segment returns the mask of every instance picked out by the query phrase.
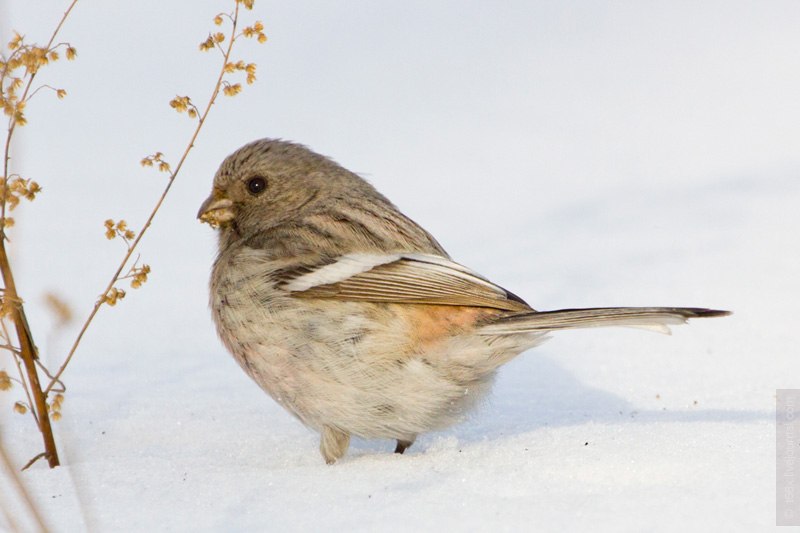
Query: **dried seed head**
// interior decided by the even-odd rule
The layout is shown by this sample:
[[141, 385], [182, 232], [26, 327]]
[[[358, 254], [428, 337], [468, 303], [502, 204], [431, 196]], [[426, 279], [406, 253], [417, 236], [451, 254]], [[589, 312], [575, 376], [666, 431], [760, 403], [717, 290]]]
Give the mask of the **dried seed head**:
[[199, 47], [201, 51], [206, 51], [214, 48], [215, 46], [214, 40], [212, 36], [210, 34], [207, 39], [200, 43]]
[[132, 274], [133, 278], [131, 282], [131, 288], [138, 288], [146, 282], [149, 274], [151, 270], [149, 265], [145, 264], [140, 267], [132, 269]]
[[111, 306], [115, 306], [117, 302], [123, 299], [126, 295], [125, 291], [121, 289], [115, 288], [110, 289], [108, 293], [102, 297], [103, 304], [104, 302]]
[[223, 91], [226, 96], [234, 96], [240, 93], [242, 89], [240, 82], [235, 84], [229, 84], [224, 87]]

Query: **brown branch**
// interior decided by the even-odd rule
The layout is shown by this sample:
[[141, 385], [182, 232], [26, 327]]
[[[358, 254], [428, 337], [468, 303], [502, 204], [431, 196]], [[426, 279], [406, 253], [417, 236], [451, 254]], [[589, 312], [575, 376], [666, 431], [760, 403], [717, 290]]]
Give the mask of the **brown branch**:
[[[17, 367], [19, 378], [18, 382], [21, 383], [23, 389], [26, 397], [28, 406], [34, 405], [35, 403], [31, 394], [29, 385], [25, 378], [26, 373], [23, 369], [23, 365], [21, 363], [22, 358], [20, 350], [16, 350], [13, 357], [16, 368]], [[36, 409], [31, 408], [30, 411], [32, 417], [36, 425], [39, 425]]]
[[121, 274], [162, 205], [197, 138], [206, 119], [222, 87], [227, 64], [229, 60], [233, 45], [236, 39], [236, 29], [238, 21], [239, 4], [237, 0], [232, 21], [231, 36], [213, 92], [202, 114], [199, 118], [198, 123], [183, 154], [175, 168], [169, 176], [166, 186], [138, 234], [129, 247], [121, 262], [85, 321], [63, 363], [55, 374], [45, 390], [45, 394], [50, 392], [63, 373], [70, 362], [89, 326], [105, 301], [105, 297], [119, 280]]
[[38, 424], [44, 443], [46, 457], [51, 468], [59, 465], [58, 455], [47, 410], [46, 394], [42, 389], [37, 372], [35, 360], [37, 356], [31, 334], [23, 308], [18, 296], [14, 280], [5, 247], [5, 240], [0, 238], [0, 268], [5, 288], [4, 298], [10, 303], [10, 312], [19, 342], [21, 355], [34, 403], [30, 408], [36, 411]]
[[[27, 381], [24, 378], [24, 372], [21, 363], [21, 351], [15, 347], [10, 345], [1, 347], [11, 352], [14, 363], [18, 370], [19, 380], [14, 380], [21, 384], [29, 405], [33, 405], [34, 403]], [[7, 342], [11, 343], [11, 338], [6, 325], [6, 321], [0, 319], [0, 328]], [[38, 427], [38, 418], [35, 409], [31, 409], [30, 413]]]

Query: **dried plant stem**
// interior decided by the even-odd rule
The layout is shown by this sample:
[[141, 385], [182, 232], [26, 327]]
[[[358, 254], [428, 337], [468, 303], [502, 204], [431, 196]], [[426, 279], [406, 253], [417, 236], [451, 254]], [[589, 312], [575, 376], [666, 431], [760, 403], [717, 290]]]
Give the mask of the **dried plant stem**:
[[[0, 229], [0, 269], [4, 285], [3, 299], [9, 303], [10, 313], [19, 343], [19, 356], [22, 360], [27, 378], [26, 392], [32, 401], [30, 407], [35, 417], [44, 442], [45, 455], [51, 468], [60, 464], [47, 409], [47, 397], [40, 384], [36, 366], [36, 351], [21, 299], [19, 298], [5, 246], [6, 240], [4, 223]], [[7, 197], [11, 141], [18, 122], [12, 116], [9, 125], [4, 148], [2, 191], [2, 199]], [[51, 36], [46, 48], [50, 49], [69, 14], [78, 0], [72, 0]], [[23, 91], [20, 101], [26, 101], [37, 72], [32, 72]], [[0, 220], [5, 221], [7, 203], [3, 201], [0, 206]]]
[[[4, 171], [2, 198], [6, 198], [7, 193], [8, 175], [8, 165], [10, 158], [10, 152], [11, 140], [17, 125], [16, 121], [12, 116], [8, 129], [4, 150]], [[47, 51], [52, 47], [59, 32], [70, 13], [76, 4], [78, 0], [73, 0], [64, 13], [46, 46]], [[20, 101], [26, 101], [36, 75], [34, 71], [30, 76], [21, 96]], [[5, 220], [6, 214], [6, 202], [2, 202], [0, 206], [0, 219]], [[4, 227], [2, 227], [0, 237], [5, 241]]]
[[[20, 359], [20, 350], [13, 346], [9, 345], [5, 345], [1, 348], [12, 353], [12, 358], [18, 370], [19, 380], [21, 384], [28, 402], [28, 405], [33, 405], [34, 403], [28, 383], [24, 378], [24, 371]], [[10, 341], [11, 337], [5, 321], [0, 320], [0, 329], [2, 329], [2, 337]], [[35, 409], [31, 409], [31, 414], [38, 427], [38, 420]]]
[[5, 247], [5, 240], [0, 238], [0, 268], [5, 288], [4, 295], [5, 301], [10, 303], [10, 312], [15, 328], [20, 348], [20, 356], [23, 362], [33, 401], [31, 408], [35, 410], [37, 421], [44, 443], [46, 457], [51, 468], [59, 465], [59, 460], [47, 409], [46, 392], [43, 392], [40, 384], [35, 361], [37, 356], [31, 334], [21, 301], [18, 295]]
[[105, 301], [105, 297], [111, 290], [120, 278], [123, 271], [144, 235], [161, 207], [188, 155], [191, 150], [222, 87], [227, 64], [235, 41], [239, 10], [239, 4], [237, 1], [232, 21], [232, 27], [231, 34], [216, 83], [212, 94], [203, 112], [199, 117], [197, 125], [178, 163], [170, 175], [163, 191], [147, 219], [138, 234], [132, 242], [114, 274], [101, 294], [83, 325], [63, 363], [53, 377], [45, 390], [45, 394], [49, 393], [61, 376], [70, 362], [89, 326]]

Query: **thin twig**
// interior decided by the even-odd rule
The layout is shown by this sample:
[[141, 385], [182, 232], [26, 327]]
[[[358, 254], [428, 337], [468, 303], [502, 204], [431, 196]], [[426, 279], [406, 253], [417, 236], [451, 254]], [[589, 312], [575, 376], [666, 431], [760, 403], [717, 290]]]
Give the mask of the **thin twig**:
[[[4, 171], [3, 176], [8, 176], [8, 165], [10, 158], [10, 143], [17, 124], [16, 120], [12, 115], [10, 122], [4, 150]], [[72, 0], [62, 17], [47, 44], [46, 49], [50, 50], [56, 37], [74, 6], [75, 6], [78, 0]], [[30, 90], [37, 72], [33, 72], [30, 77], [21, 96], [19, 101], [24, 102]], [[0, 208], [0, 220], [5, 220], [6, 216], [6, 203], [4, 200]], [[3, 183], [2, 198], [5, 199], [7, 194], [7, 184], [8, 180], [4, 178]], [[5, 226], [0, 227], [0, 238], [5, 239]]]
[[218, 95], [223, 84], [223, 79], [226, 72], [225, 68], [229, 60], [233, 45], [236, 39], [236, 29], [238, 21], [239, 7], [239, 2], [236, 2], [232, 23], [231, 36], [213, 92], [183, 154], [175, 168], [171, 173], [164, 189], [142, 228], [130, 246], [112, 277], [99, 298], [95, 303], [93, 308], [80, 330], [70, 350], [63, 363], [50, 382], [45, 390], [45, 394], [49, 393], [61, 376], [70, 362], [90, 324], [105, 301], [106, 297], [114, 286], [145, 233], [148, 229], [164, 201], [196, 140], [205, 121]]
[[[34, 404], [27, 382], [24, 378], [24, 372], [20, 360], [22, 355], [20, 350], [13, 348], [8, 350], [12, 352], [12, 357], [17, 368], [18, 374], [21, 378], [17, 381], [21, 384], [30, 406]], [[6, 339], [10, 339], [10, 335], [7, 329], [6, 322], [1, 320], [0, 320], [0, 326]], [[31, 414], [38, 428], [38, 418], [34, 409], [31, 409]]]
[[[35, 404], [33, 399], [28, 385], [27, 380], [25, 380], [25, 373], [21, 365], [22, 353], [18, 357], [14, 356], [14, 362], [17, 368], [20, 379], [16, 381], [22, 384], [22, 387], [28, 402], [29, 407], [30, 406]], [[31, 408], [30, 412], [38, 428], [39, 423], [37, 414], [35, 409]]]
[[29, 460], [21, 469], [21, 471], [25, 471], [37, 461], [42, 458], [47, 456], [48, 455], [44, 452], [38, 454]]

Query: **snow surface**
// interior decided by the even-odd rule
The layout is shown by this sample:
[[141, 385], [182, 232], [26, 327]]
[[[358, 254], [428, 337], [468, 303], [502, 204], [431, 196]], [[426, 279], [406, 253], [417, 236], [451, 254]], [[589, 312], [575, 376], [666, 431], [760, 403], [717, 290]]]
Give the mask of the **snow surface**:
[[[140, 252], [153, 271], [146, 286], [98, 316], [65, 376], [68, 390], [56, 436], [64, 466], [51, 471], [41, 461], [22, 476], [55, 531], [465, 530], [622, 531], [755, 531], [775, 525], [775, 389], [800, 387], [797, 326], [800, 273], [800, 5], [795, 2], [616, 3], [612, 2], [256, 2], [271, 41], [263, 47], [243, 46], [241, 57], [259, 64], [259, 82], [235, 99], [220, 101]], [[667, 337], [628, 328], [565, 332], [502, 368], [491, 399], [467, 421], [447, 431], [425, 435], [403, 456], [392, 455], [392, 442], [355, 441], [343, 462], [327, 467], [317, 451], [317, 439], [247, 379], [216, 339], [207, 309], [206, 283], [215, 245], [212, 230], [193, 219], [219, 162], [238, 146], [265, 135], [301, 141], [363, 175], [438, 238], [456, 260], [544, 309], [606, 305], [686, 305], [732, 309], [731, 318], [698, 320]], [[43, 359], [57, 367], [78, 327], [54, 334], [41, 295], [55, 289], [84, 317], [122, 253], [121, 244], [103, 239], [103, 219], [124, 217], [135, 226], [142, 223], [163, 179], [138, 167], [139, 158], [160, 149], [173, 163], [189, 135], [189, 122], [165, 105], [177, 93], [201, 101], [212, 81], [215, 58], [195, 52], [212, 18], [227, 2], [79, 3], [61, 37], [78, 47], [79, 61], [58, 63], [42, 73], [42, 81], [68, 89], [63, 103], [43, 93], [33, 102], [15, 154], [16, 170], [44, 185], [39, 200], [18, 210], [11, 254]], [[14, 27], [42, 41], [60, 13], [51, 3], [11, 1], [0, 6], [2, 41]], [[19, 389], [0, 395], [1, 438], [19, 466], [42, 446], [30, 420], [10, 412]], [[6, 478], [0, 480], [0, 504], [22, 509]]]

